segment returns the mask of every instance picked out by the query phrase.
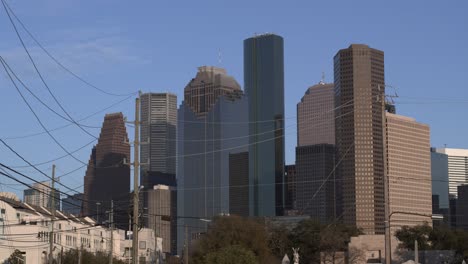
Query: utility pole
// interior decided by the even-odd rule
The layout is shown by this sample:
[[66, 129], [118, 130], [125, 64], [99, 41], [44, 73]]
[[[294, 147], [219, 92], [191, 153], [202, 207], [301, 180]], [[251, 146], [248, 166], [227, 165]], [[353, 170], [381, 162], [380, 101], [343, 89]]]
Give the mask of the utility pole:
[[135, 118], [134, 125], [135, 129], [134, 144], [134, 193], [133, 224], [132, 233], [133, 235], [132, 247], [133, 253], [133, 264], [138, 264], [138, 235], [139, 201], [139, 143], [139, 137], [140, 115], [140, 92], [136, 99], [135, 110]]
[[414, 254], [415, 252], [415, 263], [418, 264], [419, 264], [419, 256], [418, 247], [418, 243], [416, 239], [415, 242], [415, 246], [414, 244], [415, 249]]
[[111, 200], [111, 210], [109, 215], [110, 231], [110, 249], [109, 260], [109, 264], [113, 264], [113, 239], [114, 223], [114, 219], [113, 215], [114, 213], [114, 209], [113, 200]]
[[188, 229], [186, 224], [185, 226], [185, 242], [184, 259], [184, 264], [188, 264], [189, 262], [189, 258], [188, 260], [189, 254], [188, 237]]
[[387, 126], [385, 108], [385, 94], [384, 87], [378, 85], [379, 90], [381, 93], [380, 102], [381, 100], [382, 116], [382, 123], [383, 161], [383, 170], [384, 192], [385, 218], [384, 222], [385, 224], [385, 264], [391, 264], [391, 243], [390, 220], [390, 209], [389, 202], [390, 204], [389, 193], [389, 184], [387, 172], [387, 132]]
[[81, 243], [80, 249], [78, 253], [78, 264], [82, 264], [82, 258], [83, 244]]
[[51, 213], [52, 211], [51, 220], [51, 229], [49, 239], [49, 264], [53, 264], [53, 256], [54, 236], [54, 232], [55, 212], [55, 188], [54, 190], [55, 182], [55, 164], [53, 164], [52, 167], [52, 175], [51, 192], [51, 196], [50, 194], [51, 200]]

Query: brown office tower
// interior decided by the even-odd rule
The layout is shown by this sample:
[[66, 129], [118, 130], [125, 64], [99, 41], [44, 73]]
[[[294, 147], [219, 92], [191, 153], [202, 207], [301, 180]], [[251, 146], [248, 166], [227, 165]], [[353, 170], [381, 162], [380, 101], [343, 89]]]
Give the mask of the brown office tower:
[[[128, 205], [130, 185], [130, 168], [125, 162], [129, 162], [130, 156], [130, 146], [128, 143], [128, 137], [122, 113], [114, 113], [112, 114], [106, 114], [99, 138], [97, 143], [93, 148], [84, 179], [84, 201], [83, 206], [85, 215], [89, 215], [101, 221], [105, 218], [105, 212], [110, 210], [110, 202], [112, 199], [116, 203]], [[128, 228], [128, 218], [127, 214], [115, 214], [115, 218], [116, 226], [123, 229]]]
[[389, 188], [390, 210], [390, 218], [391, 230], [394, 231], [405, 225], [409, 226], [420, 225], [426, 222], [432, 226], [432, 195], [431, 172], [430, 131], [429, 126], [417, 122], [412, 118], [394, 114], [386, 113], [387, 123], [387, 151]]
[[342, 187], [342, 206], [340, 215], [346, 225], [354, 225], [362, 229], [365, 234], [384, 234], [384, 192], [383, 169], [382, 105], [379, 99], [384, 90], [384, 52], [370, 48], [366, 45], [354, 44], [348, 48], [340, 50], [334, 57], [334, 72], [336, 119], [335, 127], [336, 145], [338, 153], [337, 159], [340, 163], [339, 177], [341, 177]]
[[322, 80], [317, 84], [308, 88], [301, 100], [297, 105], [297, 110], [298, 146], [296, 149], [296, 178], [297, 182], [295, 199], [294, 204], [298, 213], [302, 215], [307, 215], [324, 223], [331, 221], [335, 216], [336, 208], [335, 173], [334, 174], [335, 142], [334, 84], [327, 84]]
[[148, 201], [149, 227], [155, 231], [156, 236], [162, 238], [162, 251], [167, 254], [175, 254], [177, 249], [177, 209], [175, 205], [177, 201], [177, 196], [175, 187], [164, 185], [155, 185], [152, 189], [148, 190]]
[[335, 144], [335, 123], [334, 102], [334, 84], [332, 83], [327, 84], [322, 81], [317, 84], [308, 88], [301, 100], [297, 105], [297, 121], [298, 135], [297, 142], [298, 146], [302, 146], [320, 144]]

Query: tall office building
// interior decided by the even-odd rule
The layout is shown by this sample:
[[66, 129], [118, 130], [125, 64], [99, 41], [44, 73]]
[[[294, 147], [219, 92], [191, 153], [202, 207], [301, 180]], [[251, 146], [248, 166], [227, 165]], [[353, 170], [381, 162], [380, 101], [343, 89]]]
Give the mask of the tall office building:
[[[35, 183], [31, 186], [34, 188], [24, 190], [24, 202], [31, 205], [37, 206], [41, 206], [48, 209], [52, 209], [52, 194], [53, 192], [51, 188], [51, 183], [46, 181], [47, 182]], [[57, 189], [55, 192], [55, 209], [60, 211], [60, 195]]]
[[337, 160], [341, 160], [339, 174], [342, 184], [342, 211], [344, 224], [354, 225], [360, 228], [367, 234], [384, 234], [384, 194], [383, 165], [382, 108], [381, 103], [378, 99], [384, 91], [384, 52], [359, 44], [352, 44], [349, 48], [340, 50], [334, 57], [334, 74], [336, 118], [335, 127], [336, 134]]
[[416, 122], [415, 119], [399, 115], [393, 114], [386, 112], [387, 138], [387, 165], [389, 188], [390, 223], [396, 223], [397, 227], [391, 227], [391, 230], [397, 230], [403, 225], [411, 226], [424, 224], [426, 222], [432, 226], [432, 190], [431, 167], [430, 138], [430, 130], [428, 125]]
[[177, 211], [175, 206], [174, 206], [177, 201], [176, 191], [174, 187], [163, 185], [156, 185], [150, 190], [148, 190], [149, 208], [148, 206], [149, 222], [149, 227], [155, 231], [156, 236], [162, 238], [162, 248], [164, 253], [174, 255], [176, 254], [177, 246], [176, 241], [177, 235]]
[[322, 223], [327, 223], [333, 220], [336, 216], [337, 208], [336, 179], [336, 175], [334, 170], [335, 152], [335, 146], [330, 144], [316, 144], [314, 145], [300, 146], [296, 148], [296, 168], [297, 178], [296, 209], [300, 215], [308, 215]]
[[[111, 114], [106, 114], [97, 144], [93, 147], [91, 155], [84, 178], [84, 200], [87, 201], [83, 203], [84, 215], [90, 215], [101, 220], [105, 218], [105, 212], [110, 210], [110, 201], [128, 203], [129, 199], [130, 183], [130, 168], [127, 162], [130, 160], [130, 146], [128, 143], [128, 137], [125, 125], [123, 113], [113, 113]], [[128, 216], [125, 214], [116, 214], [115, 217], [116, 226], [122, 229], [128, 229]]]
[[449, 195], [455, 198], [458, 196], [457, 191], [457, 187], [463, 184], [468, 184], [468, 149], [441, 148], [436, 148], [434, 152], [445, 154], [448, 156], [448, 163], [449, 185]]
[[448, 225], [450, 221], [449, 205], [449, 184], [448, 161], [448, 155], [441, 153], [436, 152], [434, 148], [431, 148], [431, 174], [432, 182], [433, 210], [433, 214], [442, 215], [444, 224]]
[[462, 229], [468, 231], [468, 185], [461, 185], [457, 186], [457, 197], [458, 195], [456, 206], [456, 227], [460, 229]]
[[[181, 104], [178, 111], [178, 157], [177, 170], [178, 202], [179, 226], [186, 224], [188, 228], [189, 242], [207, 229], [207, 223], [196, 219], [209, 219], [214, 216], [224, 213], [230, 213], [229, 190], [230, 174], [229, 158], [230, 154], [246, 152], [248, 143], [248, 108], [247, 101], [237, 81], [226, 73], [225, 69], [214, 67], [205, 66], [199, 68], [196, 76], [186, 86], [184, 92], [184, 100]], [[183, 243], [184, 230], [179, 229], [179, 241]], [[195, 217], [190, 219], [182, 218], [185, 216]], [[181, 243], [178, 248], [181, 250]]]
[[332, 83], [327, 84], [322, 81], [317, 84], [308, 88], [301, 100], [297, 105], [297, 136], [297, 146], [303, 146], [319, 144], [335, 144], [335, 129], [334, 96], [334, 84]]
[[[140, 149], [140, 158], [141, 164], [140, 182], [143, 187], [144, 192], [142, 192], [143, 208], [148, 208], [152, 206], [148, 204], [148, 191], [153, 189], [153, 186], [161, 184], [176, 187], [175, 177], [176, 165], [176, 140], [177, 106], [177, 99], [176, 95], [169, 93], [145, 93], [140, 96], [141, 100], [141, 124], [140, 141], [143, 142]], [[144, 218], [144, 225], [149, 228], [148, 218]]]
[[[140, 141], [150, 144], [141, 144], [140, 159], [144, 163], [141, 167], [142, 173], [142, 183], [151, 179], [145, 180], [147, 171], [158, 172], [170, 174], [175, 174], [176, 168], [176, 136], [177, 114], [177, 96], [170, 93], [145, 93], [140, 96], [141, 100], [141, 132]], [[151, 189], [152, 185], [147, 187]]]
[[285, 215], [291, 214], [295, 213], [292, 210], [296, 209], [297, 191], [297, 180], [296, 165], [294, 164], [292, 165], [286, 165], [285, 168], [284, 183], [285, 181]]
[[249, 198], [250, 216], [269, 216], [282, 215], [284, 204], [284, 105], [284, 63], [283, 38], [273, 34], [264, 34], [255, 36], [244, 40], [244, 77], [245, 89], [249, 104], [249, 120], [250, 124], [249, 133], [249, 183], [250, 187]]
[[242, 216], [247, 217], [249, 214], [249, 187], [248, 189], [249, 179], [248, 175], [249, 171], [249, 154], [246, 150], [246, 152], [234, 153], [229, 155], [229, 202], [230, 214]]
[[298, 133], [296, 153], [297, 192], [296, 197], [296, 208], [301, 215], [308, 215], [324, 223], [331, 221], [336, 215], [337, 209], [336, 174], [334, 169], [335, 161], [335, 140], [334, 85], [324, 83], [322, 79], [318, 84], [308, 88], [301, 100], [297, 105], [297, 123]]

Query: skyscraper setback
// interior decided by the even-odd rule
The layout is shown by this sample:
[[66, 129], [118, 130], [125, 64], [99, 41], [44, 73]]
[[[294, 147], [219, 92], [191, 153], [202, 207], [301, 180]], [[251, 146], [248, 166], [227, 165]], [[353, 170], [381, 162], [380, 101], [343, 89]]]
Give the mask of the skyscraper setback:
[[249, 204], [251, 216], [269, 216], [282, 215], [284, 204], [284, 90], [284, 61], [283, 38], [273, 34], [264, 34], [255, 36], [244, 40], [244, 77], [245, 89], [249, 104], [249, 189]]
[[352, 44], [349, 48], [340, 50], [334, 57], [334, 73], [336, 120], [336, 144], [338, 152], [338, 159], [341, 160], [339, 174], [342, 181], [343, 195], [342, 208], [343, 220], [345, 224], [354, 225], [362, 229], [367, 234], [384, 234], [384, 221], [385, 211], [384, 204], [383, 141], [382, 102], [378, 101], [385, 89], [384, 66], [384, 52], [359, 44]]
[[[130, 160], [130, 148], [123, 115], [122, 113], [115, 113], [111, 114], [106, 114], [99, 138], [97, 143], [93, 148], [84, 179], [84, 201], [83, 206], [85, 215], [90, 215], [97, 216], [102, 220], [106, 211], [110, 210], [110, 200], [128, 202], [130, 186], [130, 167], [125, 162]], [[128, 227], [128, 217], [124, 214], [116, 214], [115, 220], [119, 228], [123, 228]]]

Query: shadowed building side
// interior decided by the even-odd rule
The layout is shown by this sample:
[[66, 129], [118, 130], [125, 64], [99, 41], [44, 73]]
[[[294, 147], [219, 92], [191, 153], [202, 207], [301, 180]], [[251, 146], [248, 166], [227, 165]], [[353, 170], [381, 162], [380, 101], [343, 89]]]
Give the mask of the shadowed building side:
[[[226, 74], [225, 69], [209, 66], [198, 67], [197, 76], [187, 84], [184, 91], [185, 97], [178, 110], [178, 160], [177, 167], [178, 201], [179, 235], [178, 252], [180, 253], [184, 240], [185, 233], [183, 228], [184, 224], [188, 226], [188, 240], [191, 241], [207, 230], [208, 224], [198, 219], [208, 219], [220, 214], [230, 213], [229, 172], [229, 154], [246, 151], [248, 143], [247, 101], [239, 85], [234, 78]], [[190, 216], [190, 219], [183, 217]]]
[[[122, 206], [127, 206], [129, 202], [130, 180], [130, 166], [124, 163], [130, 161], [130, 146], [128, 143], [128, 137], [122, 112], [121, 113], [106, 114], [99, 138], [97, 143], [93, 148], [84, 179], [84, 202], [83, 206], [84, 214], [92, 216], [101, 220], [105, 219], [105, 212], [110, 210], [110, 201], [113, 200], [117, 204], [122, 204]], [[128, 229], [128, 215], [124, 213], [114, 215], [117, 228]]]

